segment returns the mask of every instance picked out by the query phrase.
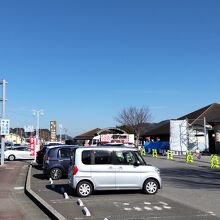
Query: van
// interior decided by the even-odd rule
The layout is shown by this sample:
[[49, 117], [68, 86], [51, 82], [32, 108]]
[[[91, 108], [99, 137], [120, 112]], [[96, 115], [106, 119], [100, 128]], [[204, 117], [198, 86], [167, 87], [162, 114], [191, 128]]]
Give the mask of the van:
[[76, 192], [79, 197], [86, 197], [90, 195], [94, 190], [137, 190], [135, 189], [143, 190], [144, 193], [151, 194], [155, 194], [161, 187], [161, 180], [160, 173], [159, 169], [151, 165], [147, 165], [137, 149], [129, 147], [113, 146], [102, 146], [94, 147], [81, 147], [74, 149], [73, 154], [71, 157], [70, 165], [68, 173], [69, 182], [69, 186]]

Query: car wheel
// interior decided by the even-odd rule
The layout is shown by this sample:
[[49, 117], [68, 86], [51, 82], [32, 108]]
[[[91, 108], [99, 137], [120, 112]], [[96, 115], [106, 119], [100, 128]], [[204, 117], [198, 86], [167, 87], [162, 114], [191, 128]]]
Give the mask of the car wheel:
[[8, 158], [9, 161], [14, 161], [15, 160], [15, 156], [13, 155], [9, 155]]
[[147, 194], [155, 194], [158, 190], [159, 186], [158, 188], [158, 184], [156, 180], [152, 179], [147, 179], [149, 180], [146, 180], [143, 187], [143, 191]]
[[92, 193], [93, 189], [93, 188], [90, 182], [86, 181], [84, 181], [80, 182], [77, 186], [77, 187], [76, 191], [78, 196], [81, 197], [86, 197], [90, 195]]
[[52, 168], [50, 171], [50, 176], [53, 180], [57, 180], [61, 178], [62, 176], [62, 170], [59, 168]]

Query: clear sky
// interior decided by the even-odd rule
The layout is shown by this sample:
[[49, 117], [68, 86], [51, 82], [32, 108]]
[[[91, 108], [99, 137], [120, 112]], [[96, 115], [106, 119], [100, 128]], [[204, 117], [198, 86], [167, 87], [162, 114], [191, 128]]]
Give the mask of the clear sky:
[[33, 109], [44, 109], [44, 116], [40, 117], [40, 128], [49, 128], [49, 121], [54, 120], [66, 127], [69, 135], [73, 136], [97, 127], [103, 128], [117, 125], [114, 119], [123, 108], [131, 106], [140, 107], [144, 106], [149, 107], [152, 115], [152, 122], [178, 117], [214, 102], [220, 103], [220, 0], [214, 0], [94, 0], [0, 0], [0, 77], [8, 82], [6, 92], [6, 118], [10, 118], [12, 127], [20, 127], [31, 124], [35, 125], [36, 119], [32, 114]]

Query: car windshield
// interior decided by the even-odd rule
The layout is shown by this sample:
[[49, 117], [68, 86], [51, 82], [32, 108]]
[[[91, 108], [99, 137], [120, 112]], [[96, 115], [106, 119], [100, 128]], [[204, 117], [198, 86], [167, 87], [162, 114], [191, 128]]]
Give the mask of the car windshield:
[[14, 147], [16, 148], [12, 148], [11, 150], [24, 151], [28, 150], [28, 148], [26, 147]]

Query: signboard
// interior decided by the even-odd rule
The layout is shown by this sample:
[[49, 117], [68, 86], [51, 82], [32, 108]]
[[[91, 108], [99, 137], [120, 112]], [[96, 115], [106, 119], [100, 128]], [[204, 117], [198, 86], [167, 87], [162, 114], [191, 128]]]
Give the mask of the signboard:
[[10, 120], [8, 119], [1, 119], [1, 123], [0, 121], [1, 125], [1, 135], [9, 135], [10, 129]]
[[50, 127], [51, 141], [56, 141], [56, 130], [57, 126], [56, 125], [56, 121], [50, 121]]
[[188, 140], [187, 133], [188, 125], [187, 120], [170, 120], [170, 150], [175, 151], [173, 152], [178, 152], [183, 153], [187, 151]]
[[24, 131], [27, 132], [34, 132], [34, 126], [32, 125], [26, 125], [28, 126], [24, 126]]

